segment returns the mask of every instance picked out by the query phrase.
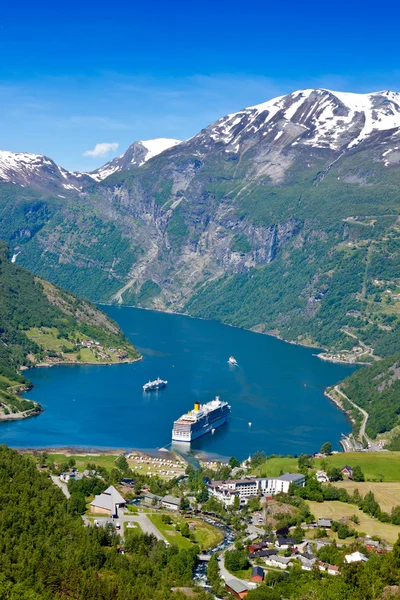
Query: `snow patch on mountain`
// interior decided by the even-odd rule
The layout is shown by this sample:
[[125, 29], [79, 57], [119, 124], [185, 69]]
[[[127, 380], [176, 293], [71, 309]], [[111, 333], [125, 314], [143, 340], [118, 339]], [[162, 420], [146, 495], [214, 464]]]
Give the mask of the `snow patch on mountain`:
[[156, 138], [151, 140], [141, 141], [141, 144], [146, 148], [148, 152], [143, 160], [142, 164], [143, 164], [155, 156], [163, 152], [168, 149], [177, 145], [182, 142], [179, 140], [167, 138]]
[[87, 174], [96, 181], [101, 181], [113, 174], [117, 172], [125, 171], [142, 165], [152, 158], [173, 147], [181, 143], [180, 140], [165, 138], [156, 138], [154, 139], [134, 142], [122, 155], [111, 160], [101, 167]]
[[351, 149], [366, 139], [375, 132], [386, 131], [400, 127], [400, 93], [385, 91], [368, 94], [361, 94], [331, 91], [326, 89], [305, 89], [288, 94], [228, 115], [219, 120], [201, 133], [207, 132], [210, 138], [215, 142], [222, 142], [232, 147], [231, 152], [237, 152], [238, 143], [247, 135], [254, 135], [261, 131], [264, 137], [273, 131], [275, 142], [281, 137], [279, 134], [287, 124], [291, 123], [299, 128], [296, 142], [315, 147], [336, 150], [346, 148]]

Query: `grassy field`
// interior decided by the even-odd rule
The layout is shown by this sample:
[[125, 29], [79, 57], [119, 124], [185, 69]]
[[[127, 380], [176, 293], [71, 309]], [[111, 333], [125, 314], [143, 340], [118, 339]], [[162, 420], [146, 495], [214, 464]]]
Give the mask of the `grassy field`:
[[334, 483], [333, 485], [347, 489], [349, 493], [353, 493], [356, 488], [363, 497], [370, 491], [373, 492], [376, 500], [379, 504], [382, 510], [390, 513], [394, 506], [400, 505], [400, 482], [389, 482], [387, 483], [383, 482], [363, 482], [345, 481]]
[[133, 533], [137, 533], [142, 532], [142, 529], [139, 523], [135, 522], [133, 522], [129, 523], [130, 527], [128, 527], [128, 523], [126, 521], [124, 524], [124, 533], [125, 537]]
[[59, 332], [57, 328], [37, 328], [35, 327], [30, 329], [25, 332], [27, 336], [41, 346], [45, 348], [56, 352], [60, 352], [63, 347], [70, 349], [74, 348], [76, 346], [68, 340], [64, 339], [59, 339], [57, 336]]
[[[24, 332], [27, 336], [41, 346], [46, 350], [59, 353], [63, 359], [70, 362], [81, 362], [93, 364], [98, 364], [114, 362], [120, 362], [118, 358], [118, 350], [112, 352], [108, 349], [99, 349], [95, 347], [89, 348], [80, 346], [64, 338], [58, 338], [59, 332], [57, 328], [38, 327], [34, 327]], [[89, 339], [78, 331], [72, 332], [74, 339], [81, 341], [86, 341]], [[74, 350], [74, 352], [65, 353], [66, 348], [68, 350]], [[80, 356], [80, 360], [78, 361], [78, 355]]]
[[75, 454], [53, 453], [48, 453], [48, 456], [52, 458], [56, 463], [62, 463], [67, 461], [71, 458], [74, 458], [75, 462], [75, 467], [81, 472], [85, 470], [88, 463], [93, 463], [99, 466], [105, 467], [106, 469], [110, 470], [115, 467], [115, 460], [119, 455], [118, 453], [114, 454]]
[[[387, 452], [377, 453], [360, 452], [356, 453], [338, 453], [323, 459], [314, 459], [314, 466], [317, 470], [321, 468], [321, 462], [325, 460], [329, 466], [342, 467], [346, 465], [354, 466], [359, 465], [364, 473], [365, 479], [372, 481], [396, 482], [400, 482], [400, 452]], [[285, 472], [297, 472], [297, 458], [270, 458], [253, 472], [260, 476], [276, 476]]]
[[188, 539], [182, 536], [179, 531], [176, 531], [174, 524], [180, 524], [187, 522], [195, 524], [195, 528], [193, 532], [196, 542], [200, 546], [201, 550], [207, 550], [217, 545], [223, 539], [223, 535], [221, 531], [198, 519], [193, 519], [187, 520], [177, 516], [170, 515], [173, 521], [173, 524], [167, 524], [162, 521], [162, 515], [158, 513], [148, 513], [147, 516], [167, 540], [170, 544], [175, 544], [180, 548], [189, 548], [192, 546], [192, 542]]
[[[234, 572], [228, 571], [232, 573], [233, 577], [244, 580], [251, 580], [252, 568], [253, 567], [249, 567], [248, 569], [236, 571]], [[261, 565], [265, 568], [265, 564]]]
[[[322, 517], [331, 518], [337, 520], [342, 517], [349, 517], [353, 515], [357, 515], [360, 521], [359, 525], [350, 522], [351, 527], [370, 536], [377, 536], [384, 539], [390, 543], [395, 543], [400, 533], [400, 527], [390, 524], [380, 522], [365, 514], [354, 505], [349, 504], [336, 501], [329, 501], [321, 503], [308, 501], [311, 511], [317, 519]], [[346, 541], [352, 541], [350, 539]]]
[[275, 458], [269, 459], [264, 463], [259, 468], [255, 470], [255, 474], [259, 476], [277, 476], [285, 472], [297, 472], [297, 458], [288, 458], [284, 457], [282, 458]]
[[[400, 482], [400, 452], [378, 452], [376, 453], [362, 452], [356, 453], [345, 453], [335, 454], [325, 459], [330, 466], [342, 467], [346, 465], [354, 466], [359, 465], [364, 473], [365, 479], [371, 481]], [[315, 459], [315, 465], [319, 468], [323, 459]]]

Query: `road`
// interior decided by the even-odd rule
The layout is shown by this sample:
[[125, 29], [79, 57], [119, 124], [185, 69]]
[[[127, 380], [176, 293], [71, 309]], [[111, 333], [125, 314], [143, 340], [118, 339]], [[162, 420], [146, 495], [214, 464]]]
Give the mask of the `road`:
[[[234, 549], [234, 543], [229, 546], [223, 550], [223, 552], [219, 555], [218, 559], [220, 574], [221, 578], [225, 580], [225, 582], [232, 579], [240, 582], [244, 585], [249, 589], [252, 589], [258, 586], [256, 583], [241, 579], [233, 575], [227, 570], [225, 566], [224, 561], [225, 552]], [[247, 541], [252, 538], [252, 536], [248, 536], [242, 540], [244, 544]]]
[[335, 391], [346, 400], [363, 415], [363, 420], [361, 424], [359, 433], [361, 441], [364, 437], [369, 446], [369, 450], [372, 452], [377, 452], [383, 450], [379, 446], [368, 437], [365, 431], [367, 421], [369, 416], [367, 412], [352, 401], [347, 395], [343, 393], [338, 384], [334, 388]]
[[[125, 528], [125, 524], [132, 523], [137, 523], [144, 533], [152, 534], [161, 541], [168, 542], [162, 534], [154, 525], [150, 520], [145, 513], [138, 513], [136, 516], [122, 509], [119, 509], [118, 518], [112, 519], [111, 517], [98, 515], [91, 515], [91, 519], [96, 519], [99, 523], [99, 525], [104, 526], [108, 523], [113, 523], [114, 525], [118, 522], [121, 527], [119, 534], [124, 538]], [[94, 523], [86, 516], [83, 517], [85, 524], [91, 525]]]
[[54, 484], [58, 486], [62, 491], [68, 500], [70, 498], [70, 494], [68, 490], [68, 488], [66, 484], [60, 481], [59, 477], [55, 476], [52, 475], [51, 478]]

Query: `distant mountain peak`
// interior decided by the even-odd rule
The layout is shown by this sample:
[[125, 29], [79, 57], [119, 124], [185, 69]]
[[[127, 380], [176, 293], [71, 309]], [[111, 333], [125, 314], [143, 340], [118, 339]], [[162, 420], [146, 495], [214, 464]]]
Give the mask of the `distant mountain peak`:
[[61, 191], [66, 192], [75, 191], [79, 191], [82, 185], [78, 177], [59, 166], [52, 160], [44, 155], [22, 152], [13, 152], [0, 150], [0, 182], [9, 183], [22, 186], [22, 187], [29, 186], [48, 189], [50, 191]]
[[[387, 91], [364, 94], [337, 92], [320, 88], [311, 88], [296, 91], [244, 109], [226, 116], [204, 130], [199, 135], [206, 133], [214, 140], [233, 146], [233, 152], [239, 152], [241, 141], [247, 134], [267, 136], [268, 142], [279, 140], [285, 132], [285, 128], [290, 126], [291, 141], [294, 145], [300, 143], [320, 148], [335, 150], [354, 147], [374, 133], [400, 128], [400, 93]], [[280, 143], [288, 140], [288, 136], [284, 136]], [[269, 135], [276, 132], [276, 137]]]
[[97, 181], [101, 181], [112, 174], [116, 172], [124, 171], [141, 166], [146, 162], [155, 156], [181, 143], [180, 140], [165, 138], [153, 138], [155, 139], [137, 141], [130, 145], [125, 153], [111, 160], [101, 167], [86, 174]]

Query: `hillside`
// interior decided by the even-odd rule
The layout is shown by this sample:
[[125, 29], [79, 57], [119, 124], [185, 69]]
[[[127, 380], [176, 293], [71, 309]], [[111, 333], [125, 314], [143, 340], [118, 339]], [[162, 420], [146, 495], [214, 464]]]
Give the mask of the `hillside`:
[[[133, 532], [127, 531], [123, 543], [124, 553], [118, 552], [122, 541], [113, 528], [86, 527], [79, 513], [79, 504], [73, 496], [68, 501], [60, 489], [55, 486], [47, 473], [40, 472], [32, 459], [2, 446], [0, 450], [0, 498], [1, 504], [0, 535], [0, 598], [10, 600], [59, 600], [63, 599], [88, 600], [117, 600], [123, 598], [139, 598], [143, 600], [182, 600], [186, 596], [170, 591], [173, 586], [193, 586], [192, 578], [197, 559], [198, 548], [194, 546], [188, 550], [179, 550], [175, 545], [167, 546], [153, 535], [144, 534], [137, 529]], [[198, 587], [196, 597], [200, 600], [210, 598]]]
[[30, 386], [30, 382], [20, 373], [25, 369], [40, 363], [50, 364], [65, 363], [107, 363], [131, 361], [141, 357], [124, 336], [116, 324], [94, 306], [73, 296], [50, 283], [34, 276], [26, 270], [8, 261], [8, 249], [5, 243], [0, 242], [0, 404], [0, 420], [18, 418], [35, 414], [41, 409], [31, 401], [22, 399], [16, 394]]
[[[386, 433], [400, 425], [400, 353], [381, 360], [370, 366], [359, 370], [341, 383], [341, 388], [352, 401], [365, 410], [369, 414], [366, 426], [366, 434], [375, 439], [378, 434]], [[358, 412], [353, 409], [350, 413]], [[352, 415], [357, 418], [359, 414]]]
[[304, 344], [313, 344], [339, 353], [343, 360], [371, 360], [372, 349], [381, 358], [400, 351], [400, 226], [399, 213], [400, 159], [400, 94], [385, 91], [372, 94], [347, 94], [320, 89], [298, 91], [226, 116], [188, 140], [126, 170], [124, 160], [104, 181], [88, 183], [77, 194], [62, 198], [45, 188], [20, 188], [8, 182], [0, 184], [0, 237], [8, 241], [17, 262], [47, 279], [93, 301], [113, 301], [124, 304], [179, 311], [275, 335]]

